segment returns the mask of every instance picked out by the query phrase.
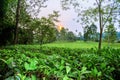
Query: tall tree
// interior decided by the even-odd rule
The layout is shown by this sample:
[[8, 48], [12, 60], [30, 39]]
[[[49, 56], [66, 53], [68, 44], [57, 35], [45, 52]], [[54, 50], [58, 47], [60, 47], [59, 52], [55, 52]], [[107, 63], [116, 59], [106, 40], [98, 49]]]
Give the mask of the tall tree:
[[[100, 36], [99, 41], [98, 47], [99, 51], [101, 49], [102, 37], [103, 30], [107, 23], [109, 19], [114, 17], [114, 18], [116, 17], [112, 16], [112, 13], [115, 13], [115, 9], [116, 10], [120, 11], [118, 9], [118, 5], [114, 5], [116, 4], [116, 0], [96, 0], [92, 1], [95, 2], [94, 5], [90, 4], [93, 6], [87, 9], [81, 9], [80, 4], [82, 2], [75, 0], [62, 0], [63, 8], [66, 9], [70, 9], [65, 7], [67, 6], [65, 5], [69, 5], [72, 4], [73, 5], [75, 9], [78, 14], [78, 17], [79, 15], [82, 21], [83, 21], [82, 23], [88, 24], [92, 21], [95, 21], [93, 22], [98, 21], [99, 23], [100, 34], [99, 38]], [[81, 18], [81, 14], [82, 16], [84, 18]]]
[[0, 0], [1, 5], [0, 6], [0, 24], [5, 14], [5, 9], [4, 11], [5, 7], [5, 0]]
[[[45, 7], [45, 6], [43, 6], [45, 1], [46, 2], [47, 0], [29, 0], [29, 1], [26, 1], [26, 0], [19, 0], [17, 1], [17, 8], [16, 8], [16, 22], [15, 22], [14, 44], [16, 44], [18, 40], [18, 30], [19, 29], [18, 26], [20, 25], [20, 26], [23, 24], [19, 23], [21, 18], [20, 17], [21, 17], [21, 15], [24, 15], [24, 18], [29, 15], [28, 15], [25, 16], [24, 14], [23, 14], [25, 12], [25, 15], [26, 13], [32, 16], [32, 17], [36, 17], [39, 12], [41, 8], [41, 7]], [[21, 9], [24, 9], [24, 12], [23, 11], [21, 11]], [[38, 7], [38, 9], [35, 8]], [[33, 15], [36, 15], [36, 16]], [[25, 21], [23, 20], [23, 21]], [[25, 24], [27, 24], [25, 23]], [[21, 4], [22, 3], [22, 4]], [[35, 9], [36, 9], [36, 10]], [[22, 12], [23, 12], [23, 13]], [[28, 20], [28, 19], [27, 20]], [[24, 22], [23, 22], [24, 23]]]
[[20, 8], [21, 0], [18, 0], [17, 4], [16, 13], [16, 20], [15, 27], [14, 40], [14, 44], [16, 44], [18, 39], [18, 28], [19, 20], [20, 12]]
[[[99, 37], [100, 41], [99, 39], [99, 44], [98, 47], [100, 51], [101, 48], [102, 38], [103, 30], [106, 24], [112, 17], [113, 10], [116, 9], [115, 3], [113, 0], [112, 3], [105, 6], [103, 6], [104, 0], [96, 0], [96, 3], [98, 7], [98, 13], [99, 17], [97, 18], [99, 18], [99, 22], [100, 34], [100, 39]], [[107, 1], [108, 0], [106, 0], [106, 1]], [[108, 2], [109, 4], [109, 1]], [[105, 9], [104, 10], [104, 8], [105, 8]], [[111, 9], [108, 9], [109, 8]]]
[[8, 8], [9, 0], [0, 0], [1, 5], [0, 6], [0, 30], [5, 27], [4, 26], [5, 20], [8, 20], [6, 19], [5, 19], [7, 15], [6, 15], [8, 11]]
[[7, 45], [5, 44], [11, 43], [12, 38], [13, 36], [12, 35], [14, 27], [13, 22], [12, 24], [12, 20], [8, 19], [11, 17], [10, 14], [7, 13], [11, 12], [9, 10], [9, 6], [11, 2], [11, 0], [1, 0], [0, 3], [1, 3], [0, 8], [0, 39], [1, 37], [0, 42], [0, 46], [3, 45]]

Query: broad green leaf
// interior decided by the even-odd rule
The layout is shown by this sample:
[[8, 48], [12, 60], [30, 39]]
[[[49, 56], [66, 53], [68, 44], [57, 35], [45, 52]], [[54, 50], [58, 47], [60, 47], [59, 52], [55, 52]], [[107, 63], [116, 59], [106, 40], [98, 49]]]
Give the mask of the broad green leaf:
[[83, 66], [81, 72], [85, 72], [87, 69], [85, 66]]
[[13, 61], [13, 57], [10, 58], [6, 61], [8, 65], [12, 63]]
[[65, 61], [62, 59], [61, 62], [62, 66], [63, 65]]
[[99, 77], [103, 74], [101, 72], [98, 72], [97, 76]]
[[29, 65], [26, 61], [24, 65], [24, 66], [26, 70], [29, 70]]
[[92, 68], [92, 75], [95, 76], [97, 75], [98, 71], [96, 67], [95, 66], [93, 70]]
[[32, 79], [30, 80], [37, 80], [35, 75], [32, 75], [31, 77]]
[[67, 74], [70, 72], [71, 68], [68, 66], [66, 66], [66, 70]]
[[26, 76], [19, 73], [18, 73], [16, 77], [19, 78], [21, 79], [19, 80], [25, 80]]
[[63, 79], [64, 80], [69, 80], [68, 76], [66, 74]]
[[29, 64], [26, 62], [25, 62], [24, 66], [26, 70], [34, 70], [38, 68], [36, 67], [37, 61], [33, 59], [33, 61], [31, 58], [30, 62], [31, 61]]
[[62, 65], [58, 68], [61, 70], [65, 69], [64, 68], [64, 66]]
[[101, 66], [100, 66], [103, 70], [106, 66], [106, 64], [105, 63], [101, 63]]

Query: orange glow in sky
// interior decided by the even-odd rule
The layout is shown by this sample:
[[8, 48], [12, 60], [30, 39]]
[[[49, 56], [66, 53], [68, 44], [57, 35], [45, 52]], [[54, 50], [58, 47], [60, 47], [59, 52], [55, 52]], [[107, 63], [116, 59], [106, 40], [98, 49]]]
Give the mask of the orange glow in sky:
[[58, 30], [61, 31], [63, 27], [62, 25], [58, 25]]

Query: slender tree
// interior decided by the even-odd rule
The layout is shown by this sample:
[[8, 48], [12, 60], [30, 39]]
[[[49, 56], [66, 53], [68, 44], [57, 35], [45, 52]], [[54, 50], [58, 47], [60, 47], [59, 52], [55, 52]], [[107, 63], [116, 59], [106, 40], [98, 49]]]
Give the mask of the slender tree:
[[[101, 49], [102, 37], [103, 30], [107, 23], [108, 23], [109, 19], [114, 17], [115, 19], [115, 16], [112, 16], [112, 13], [116, 13], [115, 10], [116, 10], [120, 11], [118, 9], [118, 5], [114, 5], [116, 4], [116, 0], [95, 0], [95, 1], [94, 5], [90, 4], [95, 7], [91, 7], [87, 9], [83, 9], [82, 7], [84, 6], [80, 6], [80, 4], [82, 1], [81, 2], [76, 0], [63, 0], [61, 1], [64, 9], [70, 9], [67, 7], [70, 7], [65, 5], [70, 5], [72, 4], [74, 6], [75, 10], [78, 14], [78, 17], [79, 15], [82, 21], [82, 26], [84, 22], [84, 25], [87, 25], [91, 23], [89, 22], [93, 22], [98, 21], [99, 23], [99, 31], [100, 33], [99, 38], [100, 36], [99, 41], [98, 47], [99, 51]], [[92, 0], [87, 0], [90, 1]]]
[[14, 44], [17, 44], [18, 36], [18, 28], [19, 22], [20, 10], [20, 6], [21, 0], [18, 0], [17, 4], [16, 13], [16, 20], [15, 27], [14, 40]]
[[[103, 29], [104, 29], [104, 27], [106, 26], [106, 23], [108, 23], [113, 18], [113, 15], [115, 12], [114, 12], [117, 9], [117, 6], [115, 6], [115, 4], [116, 2], [113, 0], [112, 3], [110, 5], [104, 6], [102, 4], [104, 2], [104, 0], [96, 0], [96, 2], [98, 6], [98, 14], [99, 14], [99, 28], [100, 28], [100, 38], [99, 38], [99, 45], [98, 45], [98, 49], [100, 50], [101, 49], [101, 43], [102, 43], [102, 34], [103, 34]], [[103, 9], [106, 8], [106, 11]], [[107, 9], [110, 8], [110, 10]], [[107, 8], [106, 7], [107, 7]], [[106, 15], [107, 14], [107, 15]]]

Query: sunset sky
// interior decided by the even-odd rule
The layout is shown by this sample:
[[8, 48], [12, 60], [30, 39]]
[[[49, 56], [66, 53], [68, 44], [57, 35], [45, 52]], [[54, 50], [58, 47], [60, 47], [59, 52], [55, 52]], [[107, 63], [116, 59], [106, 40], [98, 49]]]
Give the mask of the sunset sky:
[[[53, 10], [57, 11], [61, 11], [59, 12], [60, 16], [58, 19], [60, 20], [59, 24], [58, 22], [57, 25], [61, 25], [66, 28], [67, 28], [71, 31], [72, 31], [77, 34], [78, 32], [82, 32], [82, 26], [81, 28], [80, 23], [77, 23], [77, 22], [72, 19], [74, 19], [78, 16], [77, 15], [74, 11], [75, 10], [71, 8], [71, 9], [66, 11], [62, 10], [61, 3], [60, 5], [60, 0], [51, 0], [53, 1], [49, 0], [45, 3], [47, 6], [47, 8], [42, 8], [40, 13], [39, 14], [40, 17], [43, 16], [47, 17], [49, 13], [50, 15], [53, 11]], [[76, 31], [77, 29], [77, 33]]]
[[[56, 24], [59, 25], [60, 25], [64, 27], [69, 29], [69, 31], [74, 31], [72, 32], [76, 33], [77, 36], [78, 32], [82, 32], [83, 34], [83, 29], [81, 25], [79, 24], [81, 23], [77, 23], [77, 22], [73, 20], [77, 18], [77, 14], [75, 12], [73, 8], [70, 9], [66, 11], [62, 10], [61, 3], [60, 5], [60, 0], [49, 0], [44, 4], [48, 6], [46, 8], [42, 8], [41, 11], [38, 16], [40, 17], [44, 16], [47, 17], [49, 13], [50, 14], [53, 13], [54, 9], [55, 11], [59, 11], [60, 17], [58, 18], [60, 21], [60, 22]], [[88, 7], [92, 6], [92, 4], [93, 4], [95, 0], [90, 1], [92, 2], [85, 2], [83, 1], [79, 4], [82, 6], [87, 8]], [[76, 31], [77, 29], [77, 33]]]

